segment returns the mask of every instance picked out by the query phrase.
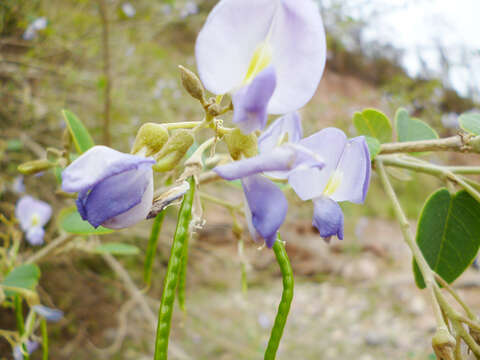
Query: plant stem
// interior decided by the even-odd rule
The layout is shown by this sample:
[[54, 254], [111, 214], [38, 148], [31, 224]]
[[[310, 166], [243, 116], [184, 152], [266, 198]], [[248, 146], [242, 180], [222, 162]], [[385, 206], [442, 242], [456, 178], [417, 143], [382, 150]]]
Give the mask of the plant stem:
[[106, 146], [110, 146], [111, 142], [110, 125], [111, 94], [112, 82], [109, 37], [109, 26], [107, 6], [104, 0], [98, 0], [99, 10], [102, 26], [102, 39], [103, 61], [103, 73], [105, 82], [104, 101], [104, 112], [103, 135], [103, 141]]
[[219, 205], [227, 208], [233, 211], [238, 211], [239, 209], [239, 205], [235, 205], [231, 204], [228, 202], [203, 192], [199, 192], [200, 197], [205, 200]]
[[48, 336], [47, 323], [45, 319], [42, 319], [41, 322], [42, 343], [43, 355], [42, 360], [48, 360], [49, 355], [48, 342]]
[[425, 162], [403, 160], [396, 157], [387, 156], [389, 157], [380, 156], [376, 158], [383, 163], [383, 164], [393, 166], [425, 173], [435, 176], [441, 177], [449, 180], [454, 182], [461, 186], [474, 198], [480, 202], [480, 193], [472, 186], [465, 180], [451, 171], [446, 168]]
[[168, 343], [172, 316], [175, 299], [175, 294], [178, 284], [179, 272], [184, 252], [185, 241], [188, 235], [192, 214], [192, 206], [194, 198], [195, 188], [195, 182], [192, 176], [189, 180], [190, 186], [189, 190], [185, 195], [179, 213], [178, 222], [172, 245], [170, 257], [164, 282], [164, 286], [162, 296], [160, 307], [158, 314], [158, 323], [155, 347], [155, 351], [154, 360], [166, 360], [168, 356]]
[[461, 298], [456, 291], [452, 288], [449, 283], [442, 278], [442, 277], [435, 273], [434, 274], [434, 275], [436, 279], [452, 296], [462, 307], [470, 319], [475, 320], [477, 320], [477, 318], [473, 312], [468, 306]]
[[456, 135], [448, 138], [440, 139], [393, 143], [382, 144], [380, 151], [380, 154], [405, 153], [417, 152], [440, 151], [447, 151], [470, 152], [478, 153], [479, 151], [470, 146], [470, 142], [474, 139], [477, 139], [466, 136]]
[[161, 123], [161, 125], [165, 126], [168, 130], [185, 129], [191, 129], [195, 128], [203, 123], [202, 121], [194, 121], [190, 122], [185, 122], [165, 123]]
[[159, 237], [165, 215], [165, 211], [163, 210], [156, 216], [153, 224], [148, 244], [144, 268], [144, 280], [148, 288], [151, 283], [151, 277], [153, 266], [153, 262], [156, 254]]
[[266, 360], [274, 360], [281, 340], [293, 297], [294, 293], [294, 284], [293, 271], [285, 248], [279, 236], [273, 247], [274, 252], [282, 274], [283, 284], [283, 289], [281, 301], [279, 305], [275, 320], [264, 358]]
[[395, 215], [400, 224], [402, 233], [405, 241], [409, 247], [423, 277], [432, 302], [434, 313], [438, 326], [447, 328], [446, 324], [443, 318], [442, 313], [435, 294], [435, 287], [437, 287], [434, 279], [433, 272], [426, 261], [411, 232], [410, 225], [391, 184], [389, 180], [382, 161], [378, 157], [375, 163], [376, 163], [376, 168], [382, 184], [387, 195], [390, 199], [393, 205]]
[[75, 237], [72, 235], [63, 234], [43, 248], [39, 251], [34, 254], [30, 257], [26, 259], [25, 263], [35, 263], [39, 261], [48, 255], [54, 250], [58, 247], [73, 239]]

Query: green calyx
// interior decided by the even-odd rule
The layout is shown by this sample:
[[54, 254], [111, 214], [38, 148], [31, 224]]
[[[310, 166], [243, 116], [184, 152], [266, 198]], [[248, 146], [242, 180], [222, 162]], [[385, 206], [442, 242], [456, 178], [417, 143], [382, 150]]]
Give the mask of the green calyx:
[[181, 160], [185, 155], [194, 142], [194, 139], [190, 131], [182, 130], [175, 133], [168, 141], [162, 149], [156, 156], [157, 162], [153, 167], [154, 171], [162, 172], [172, 170]]
[[146, 123], [140, 128], [138, 132], [131, 152], [135, 154], [139, 152], [146, 148], [145, 156], [151, 156], [161, 151], [164, 146], [167, 142], [169, 138], [168, 130], [164, 126], [160, 124], [150, 123]]
[[243, 134], [240, 129], [237, 128], [232, 131], [226, 134], [223, 139], [227, 145], [231, 156], [234, 160], [239, 160], [243, 156], [248, 158], [257, 155], [258, 151], [258, 147], [257, 138], [254, 133], [247, 135]]

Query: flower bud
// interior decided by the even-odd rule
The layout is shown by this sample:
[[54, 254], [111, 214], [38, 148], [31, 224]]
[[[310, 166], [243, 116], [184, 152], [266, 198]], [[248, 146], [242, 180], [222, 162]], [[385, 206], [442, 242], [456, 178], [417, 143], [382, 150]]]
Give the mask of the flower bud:
[[449, 332], [446, 328], [439, 328], [432, 339], [432, 346], [435, 353], [438, 358], [444, 360], [454, 360], [454, 351], [456, 344], [456, 340]]
[[42, 172], [49, 169], [55, 165], [45, 159], [40, 159], [38, 160], [37, 160], [26, 162], [18, 166], [18, 171], [21, 173], [25, 175], [30, 175]]
[[181, 74], [181, 78], [183, 86], [192, 97], [200, 101], [203, 105], [205, 102], [205, 92], [202, 84], [199, 78], [191, 71], [183, 66], [179, 65], [179, 67]]
[[168, 130], [164, 126], [160, 124], [151, 123], [147, 123], [142, 125], [138, 132], [131, 152], [134, 154], [136, 154], [146, 148], [145, 156], [150, 156], [157, 153], [162, 150], [163, 146], [167, 143], [169, 137]]
[[185, 130], [181, 130], [176, 133], [170, 138], [166, 144], [162, 149], [156, 156], [157, 162], [153, 167], [154, 170], [160, 172], [172, 170], [180, 161], [184, 156], [193, 143], [194, 139], [192, 135], [189, 131]]
[[224, 140], [228, 147], [231, 157], [235, 160], [239, 160], [243, 154], [247, 158], [257, 155], [258, 151], [257, 141], [257, 137], [252, 133], [248, 135], [243, 134], [240, 129], [237, 128], [224, 136]]
[[480, 136], [476, 136], [467, 141], [468, 145], [470, 145], [473, 149], [476, 152], [480, 152]]

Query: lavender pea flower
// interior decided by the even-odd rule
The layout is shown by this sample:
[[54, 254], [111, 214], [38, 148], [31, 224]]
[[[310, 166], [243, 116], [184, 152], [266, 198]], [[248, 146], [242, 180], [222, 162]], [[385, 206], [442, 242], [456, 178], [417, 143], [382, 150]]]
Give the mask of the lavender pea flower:
[[[301, 136], [300, 119], [297, 114], [289, 114], [276, 121], [259, 140], [260, 155], [254, 157], [219, 166], [214, 169], [222, 178], [229, 180], [242, 179], [242, 185], [244, 190], [246, 201], [245, 213], [250, 232], [254, 240], [264, 239], [268, 247], [272, 247], [275, 241], [278, 230], [285, 218], [288, 206], [287, 201], [281, 190], [271, 181], [260, 174], [265, 173], [272, 177], [280, 179], [288, 178], [289, 174], [296, 169], [315, 167], [321, 168], [324, 162], [312, 152], [305, 148], [296, 144]], [[292, 139], [291, 143], [288, 139]]]
[[104, 146], [95, 146], [83, 154], [65, 169], [62, 175], [62, 190], [73, 193], [78, 191], [77, 208], [82, 218], [96, 228], [101, 225], [108, 228], [117, 229], [129, 227], [146, 218], [151, 208], [153, 200], [153, 175], [152, 166], [156, 163], [153, 158], [122, 153]]
[[32, 245], [40, 245], [44, 242], [43, 238], [45, 233], [43, 228], [48, 222], [51, 216], [52, 212], [51, 206], [47, 203], [33, 198], [33, 197], [26, 195], [21, 198], [17, 203], [15, 210], [15, 217], [19, 220], [21, 228], [26, 234], [27, 241]]
[[61, 310], [51, 308], [41, 305], [35, 305], [34, 307], [33, 305], [33, 310], [40, 316], [46, 319], [47, 321], [52, 322], [57, 322], [61, 320], [63, 318], [64, 314]]
[[319, 231], [321, 236], [327, 241], [334, 236], [343, 239], [344, 216], [338, 202], [349, 201], [355, 203], [363, 203], [367, 194], [370, 181], [371, 166], [369, 149], [363, 136], [348, 140], [346, 136], [341, 130], [334, 128], [326, 128], [299, 142], [299, 144], [322, 156], [325, 160], [325, 167], [321, 170], [315, 168], [297, 169], [289, 175], [289, 183], [297, 194], [303, 200], [314, 200], [314, 211], [313, 224]]
[[322, 76], [326, 58], [326, 43], [324, 30], [318, 7], [313, 0], [221, 0], [211, 12], [197, 39], [196, 46], [196, 56], [200, 78], [207, 89], [218, 95], [231, 93], [234, 106], [234, 121], [244, 133], [248, 133], [265, 127], [268, 114], [285, 114], [299, 109], [311, 99]]
[[[25, 342], [26, 351], [29, 355], [35, 351], [39, 346], [37, 342], [29, 340], [27, 340], [26, 344]], [[24, 359], [24, 355], [22, 349], [20, 345], [16, 345], [13, 351], [13, 356], [14, 360], [22, 360]]]

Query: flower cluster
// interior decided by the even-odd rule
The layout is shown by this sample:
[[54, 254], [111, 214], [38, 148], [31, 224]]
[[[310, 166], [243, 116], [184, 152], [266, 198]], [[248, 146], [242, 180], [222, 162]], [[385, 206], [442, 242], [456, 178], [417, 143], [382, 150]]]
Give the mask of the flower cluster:
[[288, 183], [302, 200], [314, 200], [314, 216], [313, 223], [323, 238], [329, 240], [333, 235], [343, 240], [343, 214], [337, 202], [348, 201], [361, 204], [366, 196], [370, 179], [370, 156], [367, 145], [363, 136], [348, 140], [341, 130], [334, 128], [326, 128], [302, 140], [302, 130], [299, 116], [295, 113], [284, 116], [273, 123], [259, 139], [259, 155], [254, 157], [219, 166], [214, 169], [222, 178], [229, 180], [241, 179], [247, 202], [246, 216], [253, 239], [263, 238], [269, 247], [273, 246], [277, 232], [285, 218], [287, 210], [287, 202], [283, 194], [272, 181], [259, 175], [263, 173], [272, 179], [289, 181]]

